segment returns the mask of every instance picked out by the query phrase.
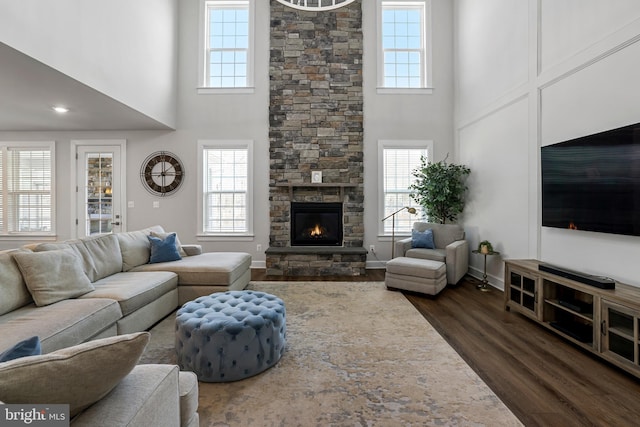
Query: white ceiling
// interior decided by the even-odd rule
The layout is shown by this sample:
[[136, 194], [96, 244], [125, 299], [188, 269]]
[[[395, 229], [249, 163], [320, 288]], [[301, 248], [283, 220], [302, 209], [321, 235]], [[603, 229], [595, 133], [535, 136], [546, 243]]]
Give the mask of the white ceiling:
[[[12, 48], [0, 42], [0, 131], [66, 131], [89, 130], [167, 130], [169, 127], [127, 106]], [[56, 105], [65, 105], [70, 111], [65, 114], [56, 113], [51, 108]]]

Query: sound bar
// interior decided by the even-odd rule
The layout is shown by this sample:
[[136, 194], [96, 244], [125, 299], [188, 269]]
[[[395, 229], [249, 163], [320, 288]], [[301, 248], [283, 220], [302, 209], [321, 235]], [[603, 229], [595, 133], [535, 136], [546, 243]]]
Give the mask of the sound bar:
[[615, 280], [610, 278], [585, 274], [564, 268], [545, 263], [540, 263], [538, 267], [540, 271], [544, 271], [547, 272], [582, 283], [603, 289], [615, 289]]

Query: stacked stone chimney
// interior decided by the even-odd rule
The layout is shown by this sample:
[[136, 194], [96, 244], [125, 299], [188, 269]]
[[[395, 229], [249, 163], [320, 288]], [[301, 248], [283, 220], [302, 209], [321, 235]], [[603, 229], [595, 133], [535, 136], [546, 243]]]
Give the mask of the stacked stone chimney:
[[[362, 248], [364, 235], [363, 218], [363, 105], [362, 78], [362, 19], [361, 0], [331, 11], [308, 12], [294, 9], [271, 0], [270, 101], [270, 247], [267, 253], [267, 274], [290, 275], [363, 274], [366, 252]], [[312, 248], [290, 248], [290, 205], [291, 201], [314, 202], [343, 202], [344, 242], [342, 248], [335, 248], [333, 252], [316, 251]], [[322, 171], [322, 184], [311, 183], [311, 171]]]

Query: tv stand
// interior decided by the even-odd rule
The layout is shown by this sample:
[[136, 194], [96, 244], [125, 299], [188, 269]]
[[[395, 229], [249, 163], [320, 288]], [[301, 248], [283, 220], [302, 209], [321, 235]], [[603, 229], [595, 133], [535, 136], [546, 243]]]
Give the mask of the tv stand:
[[[602, 358], [640, 378], [640, 288], [620, 283], [615, 283], [615, 289], [609, 289], [596, 285], [584, 283], [581, 277], [595, 277], [564, 269], [556, 275], [552, 270], [542, 267], [543, 263], [536, 260], [507, 260], [505, 267], [505, 285], [504, 302], [505, 310], [513, 310], [531, 319], [578, 346]], [[611, 279], [598, 278], [606, 281], [609, 288]], [[564, 274], [564, 271], [571, 271], [571, 275]]]

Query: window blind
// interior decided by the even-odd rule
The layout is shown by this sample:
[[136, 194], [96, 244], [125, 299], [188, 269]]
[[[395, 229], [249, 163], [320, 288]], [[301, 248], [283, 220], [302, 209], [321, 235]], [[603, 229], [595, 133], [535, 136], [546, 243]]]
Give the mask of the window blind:
[[2, 197], [1, 229], [3, 234], [20, 233], [52, 233], [52, 147], [37, 147], [26, 144], [24, 146], [6, 146], [2, 148], [0, 155], [1, 182], [0, 182]]
[[248, 149], [204, 149], [204, 155], [206, 172], [204, 186], [204, 233], [243, 233], [248, 231]]

